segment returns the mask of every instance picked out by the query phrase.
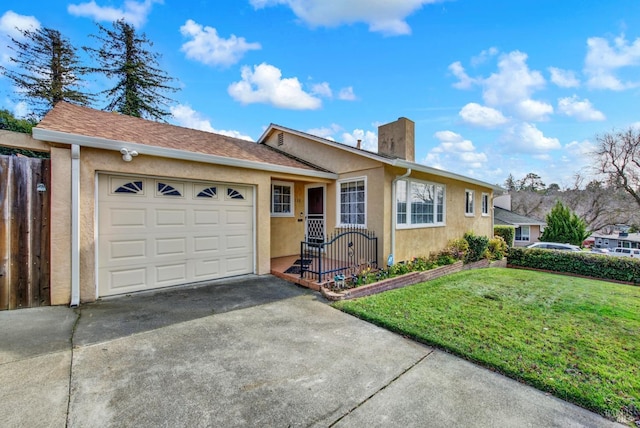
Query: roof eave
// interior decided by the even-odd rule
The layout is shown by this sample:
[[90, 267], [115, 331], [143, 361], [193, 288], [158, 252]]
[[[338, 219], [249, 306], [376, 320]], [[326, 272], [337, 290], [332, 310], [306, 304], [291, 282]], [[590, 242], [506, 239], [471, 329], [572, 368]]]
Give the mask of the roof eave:
[[176, 149], [147, 145], [125, 141], [114, 140], [50, 130], [34, 127], [32, 131], [33, 138], [37, 140], [67, 144], [74, 144], [84, 147], [97, 148], [107, 150], [119, 151], [124, 147], [130, 150], [135, 150], [140, 154], [166, 158], [237, 167], [251, 169], [274, 172], [285, 173], [328, 179], [337, 179], [338, 175], [334, 173], [272, 164], [208, 154], [187, 151]]
[[490, 188], [495, 191], [504, 191], [505, 189], [499, 186], [451, 172], [404, 160], [402, 159], [394, 159], [389, 163], [395, 166], [406, 168], [440, 176], [484, 187]]

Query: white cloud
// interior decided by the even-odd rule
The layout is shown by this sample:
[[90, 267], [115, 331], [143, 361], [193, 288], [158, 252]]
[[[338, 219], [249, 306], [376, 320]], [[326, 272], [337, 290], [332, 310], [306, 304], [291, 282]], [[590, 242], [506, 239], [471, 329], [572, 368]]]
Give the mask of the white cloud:
[[606, 119], [605, 115], [601, 112], [595, 109], [588, 99], [580, 100], [575, 94], [571, 97], [562, 98], [558, 100], [558, 112], [567, 116], [574, 117], [579, 121], [602, 121]]
[[317, 136], [323, 138], [335, 141], [335, 138], [333, 138], [333, 135], [341, 131], [342, 131], [342, 127], [336, 124], [332, 124], [328, 127], [316, 128], [310, 129], [306, 131], [309, 134]]
[[354, 92], [352, 87], [346, 87], [341, 89], [338, 95], [338, 99], [346, 101], [355, 101], [357, 98]]
[[249, 0], [254, 8], [258, 9], [271, 6], [282, 5], [288, 6], [301, 21], [312, 27], [330, 27], [361, 22], [368, 24], [371, 32], [380, 32], [387, 35], [405, 35], [411, 33], [411, 29], [405, 20], [410, 15], [420, 9], [423, 5], [435, 3], [442, 0], [406, 0], [384, 1], [359, 0], [341, 1], [313, 0]]
[[476, 103], [469, 103], [463, 107], [459, 113], [460, 117], [467, 123], [477, 126], [488, 128], [493, 128], [504, 124], [508, 122], [508, 119], [499, 111], [490, 107], [482, 106]]
[[480, 54], [471, 58], [471, 63], [474, 67], [478, 66], [487, 61], [487, 59], [496, 55], [500, 52], [499, 51], [496, 47], [492, 47], [488, 49], [481, 51]]
[[378, 138], [376, 133], [372, 131], [365, 131], [360, 129], [356, 129], [351, 133], [343, 133], [341, 139], [343, 143], [352, 146], [357, 147], [357, 141], [360, 140], [361, 142], [361, 148], [368, 151], [377, 152], [378, 146]]
[[518, 113], [520, 118], [530, 121], [543, 121], [548, 119], [548, 115], [553, 113], [553, 106], [547, 103], [530, 99], [526, 99], [521, 101], [514, 106], [515, 111]]
[[252, 138], [237, 131], [229, 130], [220, 130], [213, 128], [209, 120], [203, 117], [200, 113], [195, 111], [190, 106], [179, 104], [181, 105], [174, 106], [170, 108], [171, 113], [177, 124], [184, 127], [205, 131], [232, 137], [249, 141], [253, 141]]
[[423, 163], [436, 168], [452, 170], [457, 171], [482, 168], [488, 159], [485, 153], [478, 152], [472, 142], [463, 138], [460, 134], [447, 130], [434, 133], [435, 138], [439, 140], [440, 144], [429, 151]]
[[226, 67], [237, 63], [244, 55], [248, 51], [261, 49], [260, 43], [248, 43], [245, 38], [232, 35], [227, 39], [219, 37], [216, 29], [208, 26], [204, 27], [189, 18], [180, 28], [180, 32], [184, 36], [192, 39], [181, 46], [181, 51], [185, 52], [187, 58], [209, 65]]
[[312, 94], [328, 98], [332, 98], [333, 94], [333, 92], [330, 87], [329, 83], [325, 82], [321, 82], [323, 83], [316, 84], [312, 86]]
[[555, 84], [560, 87], [567, 88], [580, 87], [580, 82], [576, 75], [574, 71], [569, 70], [565, 70], [554, 67], [549, 67], [548, 70], [551, 75], [551, 81]]
[[545, 137], [543, 133], [533, 124], [523, 122], [508, 128], [502, 138], [502, 142], [507, 144], [505, 150], [524, 153], [529, 153], [540, 154], [540, 152], [545, 152], [561, 148], [561, 144], [557, 138]]
[[635, 66], [640, 64], [640, 37], [630, 44], [623, 35], [613, 40], [613, 46], [610, 45], [609, 40], [598, 37], [592, 37], [587, 40], [587, 47], [588, 51], [585, 61], [584, 73], [588, 76], [587, 84], [590, 88], [599, 89], [608, 89], [618, 91], [638, 86], [638, 82], [623, 82], [616, 74], [617, 70], [624, 67]]
[[483, 97], [485, 101], [489, 106], [493, 106], [519, 103], [530, 98], [534, 91], [543, 88], [545, 84], [545, 80], [539, 71], [530, 71], [526, 63], [527, 54], [517, 51], [513, 51], [509, 53], [501, 55], [498, 65], [498, 72], [494, 73], [483, 81]]
[[453, 75], [459, 79], [459, 81], [453, 84], [453, 87], [460, 89], [469, 89], [476, 83], [477, 83], [476, 79], [469, 77], [461, 63], [457, 61], [449, 65], [448, 69], [452, 72]]
[[67, 7], [67, 11], [72, 15], [91, 18], [97, 21], [106, 21], [111, 22], [123, 19], [128, 23], [137, 28], [141, 27], [146, 23], [147, 17], [151, 11], [154, 3], [163, 3], [163, 0], [145, 0], [138, 2], [131, 0], [125, 0], [123, 7], [117, 8], [110, 6], [100, 6], [93, 0], [89, 2], [77, 4], [71, 4]]
[[228, 88], [228, 92], [232, 98], [244, 104], [262, 103], [272, 105], [279, 108], [301, 110], [314, 110], [320, 108], [322, 104], [320, 99], [304, 91], [297, 78], [282, 78], [281, 70], [269, 64], [263, 63], [252, 68], [247, 66], [243, 67], [241, 73], [242, 80], [232, 83]]
[[20, 30], [37, 30], [40, 26], [40, 22], [33, 16], [20, 15], [10, 10], [4, 13], [0, 18], [0, 64], [4, 64], [8, 63], [10, 58], [14, 52], [7, 47], [11, 42], [11, 38], [12, 38], [21, 42], [24, 38]]

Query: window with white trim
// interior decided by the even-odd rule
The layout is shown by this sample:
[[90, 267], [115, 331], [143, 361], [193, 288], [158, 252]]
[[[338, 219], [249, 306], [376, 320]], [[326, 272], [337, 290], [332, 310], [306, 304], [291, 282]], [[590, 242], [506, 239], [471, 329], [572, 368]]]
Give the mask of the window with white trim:
[[484, 216], [488, 216], [489, 214], [489, 194], [485, 193], [482, 193], [482, 199], [481, 197], [482, 207], [482, 215]]
[[421, 226], [444, 225], [444, 215], [445, 209], [444, 202], [445, 186], [440, 184], [413, 180], [399, 180], [396, 184], [396, 224], [399, 226]]
[[465, 215], [471, 216], [474, 215], [475, 211], [474, 206], [475, 201], [474, 200], [474, 191], [472, 190], [465, 190]]
[[338, 207], [338, 227], [345, 226], [366, 226], [366, 176], [354, 179], [342, 180], [338, 181], [337, 203]]
[[272, 182], [271, 195], [271, 215], [277, 217], [290, 217], [294, 215], [294, 184], [289, 182], [281, 182], [275, 181]]
[[515, 228], [515, 241], [523, 241], [525, 242], [530, 240], [530, 226], [526, 225], [522, 225], [520, 226]]

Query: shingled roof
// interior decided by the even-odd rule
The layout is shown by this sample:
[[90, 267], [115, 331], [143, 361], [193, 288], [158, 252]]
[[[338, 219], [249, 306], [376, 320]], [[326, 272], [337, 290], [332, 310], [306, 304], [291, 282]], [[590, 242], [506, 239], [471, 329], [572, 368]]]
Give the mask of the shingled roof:
[[503, 209], [498, 207], [494, 207], [494, 223], [501, 225], [512, 225], [516, 226], [525, 225], [536, 225], [545, 226], [546, 223], [530, 217], [523, 216], [508, 210]]
[[209, 132], [201, 131], [124, 115], [118, 113], [101, 111], [60, 101], [42, 120], [34, 129], [39, 129], [77, 136], [82, 136], [126, 143], [132, 143], [243, 160], [306, 170], [327, 172], [326, 170], [276, 150], [266, 145]]

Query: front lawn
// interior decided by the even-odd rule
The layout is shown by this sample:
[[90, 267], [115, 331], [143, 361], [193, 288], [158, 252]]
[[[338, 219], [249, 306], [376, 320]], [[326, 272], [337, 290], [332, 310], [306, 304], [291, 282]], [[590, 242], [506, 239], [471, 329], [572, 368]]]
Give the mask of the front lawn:
[[434, 345], [495, 370], [613, 419], [630, 421], [640, 417], [640, 288], [632, 286], [523, 270], [492, 268], [461, 272], [432, 281], [359, 299], [335, 302], [334, 307], [427, 344]]

